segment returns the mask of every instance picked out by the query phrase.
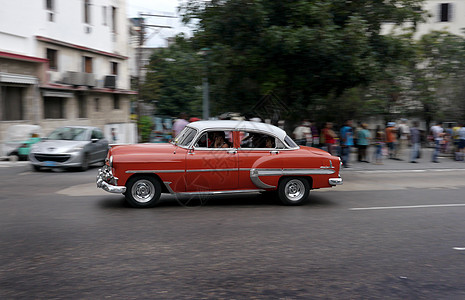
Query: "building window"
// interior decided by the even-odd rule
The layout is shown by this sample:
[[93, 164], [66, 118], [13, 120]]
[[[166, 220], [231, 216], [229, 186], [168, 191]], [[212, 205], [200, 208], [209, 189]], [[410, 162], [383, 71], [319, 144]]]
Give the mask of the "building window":
[[111, 24], [111, 28], [113, 33], [117, 33], [117, 8], [112, 6]]
[[83, 56], [83, 71], [86, 73], [93, 73], [93, 61], [92, 57]]
[[91, 5], [90, 0], [84, 0], [84, 23], [89, 24], [91, 24]]
[[87, 118], [87, 105], [86, 98], [85, 96], [81, 94], [80, 96], [79, 94], [77, 98], [78, 102], [78, 118]]
[[98, 112], [100, 111], [100, 100], [99, 98], [95, 98], [94, 100], [95, 106], [95, 111]]
[[439, 21], [442, 22], [451, 22], [452, 18], [452, 4], [450, 3], [443, 3], [439, 4]]
[[108, 22], [107, 13], [107, 8], [108, 7], [104, 6], [102, 8], [102, 15], [103, 25], [106, 26], [107, 26], [107, 20]]
[[57, 50], [53, 49], [46, 48], [46, 56], [49, 61], [49, 69], [52, 70], [58, 70], [57, 59]]
[[54, 11], [54, 0], [45, 0], [45, 5], [47, 10], [52, 11]]
[[2, 86], [0, 90], [1, 118], [2, 121], [20, 120], [24, 120], [23, 100], [24, 88], [22, 87]]
[[116, 109], [120, 109], [120, 101], [119, 94], [113, 94], [113, 108]]
[[53, 22], [54, 20], [54, 11], [55, 9], [54, 0], [45, 0], [45, 6], [47, 11], [48, 9], [47, 15], [48, 13], [48, 21]]
[[111, 64], [111, 74], [114, 75], [118, 75], [118, 63], [114, 62], [109, 63]]
[[56, 97], [44, 97], [44, 119], [65, 119], [65, 110], [66, 98]]

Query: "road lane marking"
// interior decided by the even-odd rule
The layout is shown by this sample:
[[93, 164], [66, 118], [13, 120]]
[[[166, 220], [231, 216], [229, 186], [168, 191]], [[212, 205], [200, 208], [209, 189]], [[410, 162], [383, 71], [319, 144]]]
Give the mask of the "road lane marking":
[[454, 250], [463, 251], [465, 251], [465, 248], [461, 247], [453, 247]]
[[349, 210], [359, 211], [362, 210], [379, 210], [398, 209], [403, 209], [422, 208], [429, 208], [448, 207], [460, 207], [465, 206], [465, 204], [443, 204], [439, 205], [425, 205], [405, 206], [400, 206], [380, 207], [375, 207], [355, 208], [350, 208]]

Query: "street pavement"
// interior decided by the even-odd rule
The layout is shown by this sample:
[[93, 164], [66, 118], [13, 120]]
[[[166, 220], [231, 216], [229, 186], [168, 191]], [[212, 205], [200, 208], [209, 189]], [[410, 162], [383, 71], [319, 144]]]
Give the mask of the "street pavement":
[[351, 168], [343, 170], [344, 185], [329, 189], [313, 190], [308, 205], [293, 207], [279, 206], [265, 195], [251, 194], [208, 197], [198, 205], [181, 205], [172, 195], [164, 195], [162, 203], [153, 209], [132, 209], [127, 206], [122, 195], [109, 194], [95, 187], [96, 166], [84, 172], [54, 171], [33, 172], [27, 162], [0, 162], [0, 180], [2, 184], [0, 222], [0, 299], [334, 299], [465, 299], [463, 272], [465, 265], [465, 204], [463, 194], [465, 190], [465, 164], [444, 156], [439, 164], [430, 163], [427, 152], [417, 165], [402, 161], [385, 160], [385, 165], [353, 162]]

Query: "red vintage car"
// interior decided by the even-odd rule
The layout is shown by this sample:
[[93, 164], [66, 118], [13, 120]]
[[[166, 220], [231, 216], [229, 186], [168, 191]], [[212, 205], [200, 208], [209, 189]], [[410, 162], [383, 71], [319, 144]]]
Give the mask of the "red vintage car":
[[288, 205], [300, 205], [307, 201], [310, 190], [329, 187], [342, 184], [340, 173], [341, 163], [339, 158], [319, 149], [296, 145], [292, 139], [280, 128], [264, 123], [241, 121], [198, 121], [187, 125], [172, 142], [164, 144], [139, 144], [114, 146], [109, 150], [105, 165], [99, 170], [96, 186], [112, 193], [123, 193], [128, 203], [134, 207], [152, 207], [159, 201], [161, 193], [169, 193], [177, 195], [210, 195], [231, 193], [272, 192], [277, 193], [282, 203]]

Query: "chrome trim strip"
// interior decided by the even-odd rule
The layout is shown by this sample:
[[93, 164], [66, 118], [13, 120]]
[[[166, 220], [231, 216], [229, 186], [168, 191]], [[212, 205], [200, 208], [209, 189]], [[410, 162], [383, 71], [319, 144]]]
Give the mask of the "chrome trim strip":
[[228, 169], [194, 169], [188, 170], [185, 172], [189, 173], [204, 172], [222, 172], [235, 171], [239, 170], [236, 168], [232, 168]]
[[[259, 176], [288, 176], [311, 175], [330, 175], [336, 172], [334, 169], [250, 169], [250, 177], [255, 186], [259, 188], [276, 188], [276, 186], [269, 185], [260, 180]], [[247, 169], [240, 169], [241, 171], [245, 171]]]
[[266, 184], [260, 180], [259, 176], [259, 170], [255, 169], [251, 169], [250, 172], [250, 176], [251, 180], [254, 184], [256, 186], [259, 188], [274, 188], [277, 186], [274, 186]]
[[265, 191], [262, 189], [242, 190], [234, 190], [216, 191], [212, 191], [192, 192], [180, 192], [178, 193], [174, 192], [170, 186], [171, 182], [163, 182], [163, 183], [168, 190], [170, 194], [175, 195], [209, 195], [228, 194], [249, 193], [256, 192], [260, 192]]
[[169, 192], [171, 194], [175, 194], [175, 193], [170, 186], [170, 184], [173, 182], [163, 182], [165, 186]]
[[129, 170], [124, 173], [183, 173], [186, 171], [182, 170]]
[[232, 194], [249, 193], [262, 192], [266, 190], [260, 189], [254, 189], [252, 190], [236, 190], [216, 191], [212, 191], [192, 192], [185, 192], [175, 193], [175, 195], [211, 195], [228, 194]]
[[[258, 172], [258, 176], [285, 176], [296, 175], [294, 176], [301, 175], [327, 175], [334, 174], [336, 170], [332, 169], [250, 169], [252, 170], [250, 171], [255, 170]], [[243, 171], [247, 169], [239, 169]]]

